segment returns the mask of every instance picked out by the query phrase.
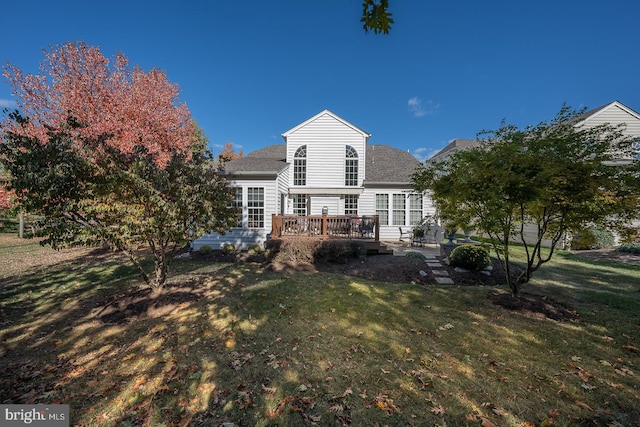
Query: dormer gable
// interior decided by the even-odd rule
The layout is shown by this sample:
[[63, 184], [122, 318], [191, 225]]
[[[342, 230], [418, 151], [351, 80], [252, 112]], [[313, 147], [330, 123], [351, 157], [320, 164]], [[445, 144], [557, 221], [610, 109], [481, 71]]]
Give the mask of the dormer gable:
[[322, 118], [330, 117], [330, 118], [341, 123], [347, 127], [360, 134], [367, 141], [371, 135], [363, 130], [354, 125], [335, 114], [326, 109], [296, 126], [287, 131], [282, 134], [282, 136], [286, 143], [288, 137], [293, 134]]

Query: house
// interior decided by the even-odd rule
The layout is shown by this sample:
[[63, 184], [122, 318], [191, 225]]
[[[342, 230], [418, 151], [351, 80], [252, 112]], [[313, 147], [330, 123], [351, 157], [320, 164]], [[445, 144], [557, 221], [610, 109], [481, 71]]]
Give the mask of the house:
[[[636, 159], [639, 152], [640, 154], [640, 113], [637, 112], [617, 101], [614, 101], [597, 108], [587, 111], [575, 117], [571, 121], [575, 127], [593, 127], [604, 124], [609, 124], [615, 126], [622, 124], [624, 125], [623, 134], [636, 140]], [[456, 152], [462, 150], [477, 146], [481, 141], [474, 139], [455, 139], [429, 159], [429, 162], [440, 162], [445, 160]], [[618, 160], [624, 162], [631, 161], [633, 158], [625, 157]]]
[[323, 215], [360, 217], [377, 215], [380, 240], [397, 240], [400, 236], [400, 227], [415, 224], [428, 214], [433, 214], [435, 210], [429, 198], [413, 191], [410, 183], [412, 174], [421, 163], [409, 153], [387, 145], [369, 144], [371, 135], [328, 110], [324, 110], [282, 134], [284, 144], [275, 144], [250, 153], [240, 159], [228, 161], [223, 172], [236, 192], [236, 205], [240, 211], [236, 227], [223, 235], [215, 233], [205, 235], [193, 241], [192, 248], [197, 251], [203, 244], [217, 249], [230, 242], [238, 249], [246, 249], [252, 244], [264, 245], [272, 230], [272, 222], [275, 215], [291, 215], [302, 217]]

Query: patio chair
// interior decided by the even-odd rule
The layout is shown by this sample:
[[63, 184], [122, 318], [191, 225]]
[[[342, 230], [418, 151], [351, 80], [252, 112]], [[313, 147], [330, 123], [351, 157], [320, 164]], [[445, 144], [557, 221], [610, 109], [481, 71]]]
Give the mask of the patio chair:
[[413, 235], [413, 227], [399, 227], [400, 235], [399, 240], [400, 242], [404, 242], [403, 238], [405, 237], [411, 240]]

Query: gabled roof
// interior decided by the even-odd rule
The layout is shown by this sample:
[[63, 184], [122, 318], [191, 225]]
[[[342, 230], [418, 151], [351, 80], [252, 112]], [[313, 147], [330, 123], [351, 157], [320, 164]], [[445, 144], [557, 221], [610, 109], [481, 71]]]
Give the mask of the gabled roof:
[[624, 111], [639, 120], [640, 120], [640, 114], [628, 107], [618, 101], [613, 101], [613, 102], [606, 104], [594, 109], [585, 112], [573, 118], [570, 122], [576, 125], [581, 125], [593, 118], [596, 118], [600, 114], [604, 112], [613, 108], [618, 108]]
[[349, 127], [355, 131], [361, 134], [364, 138], [369, 138], [371, 135], [340, 117], [330, 111], [326, 109], [300, 124], [282, 134], [282, 137], [286, 140], [287, 137], [301, 128], [305, 126], [323, 116], [327, 115]]
[[[590, 110], [578, 115], [567, 121], [569, 123], [575, 126], [579, 126], [585, 123], [612, 108], [619, 108], [640, 121], [640, 114], [628, 107], [618, 101], [614, 101], [612, 102]], [[448, 153], [448, 152], [467, 149], [478, 145], [480, 141], [469, 139], [456, 139], [432, 156], [432, 159], [439, 157]]]

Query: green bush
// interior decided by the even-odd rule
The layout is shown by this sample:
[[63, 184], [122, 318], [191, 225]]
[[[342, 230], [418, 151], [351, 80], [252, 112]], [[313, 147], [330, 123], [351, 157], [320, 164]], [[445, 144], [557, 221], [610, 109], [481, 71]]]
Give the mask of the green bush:
[[254, 244], [250, 245], [247, 251], [250, 254], [258, 254], [262, 252], [262, 248], [257, 244]]
[[414, 251], [410, 251], [405, 254], [406, 259], [407, 258], [411, 258], [421, 260], [426, 260], [426, 256], [423, 254], [419, 252]]
[[594, 227], [589, 227], [575, 234], [571, 242], [571, 249], [576, 250], [580, 250], [599, 249], [613, 246], [614, 242], [614, 237], [611, 231], [605, 229]]
[[490, 265], [491, 265], [491, 261], [488, 250], [482, 246], [476, 245], [462, 245], [453, 249], [450, 255], [450, 262], [452, 266], [464, 268], [470, 270], [481, 270]]
[[231, 254], [235, 253], [236, 249], [235, 245], [230, 243], [225, 243], [227, 244], [224, 244], [222, 249], [224, 254]]
[[615, 249], [618, 252], [622, 252], [627, 253], [636, 254], [640, 255], [640, 242], [635, 242], [637, 243], [628, 243], [621, 245]]
[[200, 247], [198, 251], [200, 255], [207, 255], [212, 253], [213, 251], [212, 247], [208, 245], [204, 245]]

